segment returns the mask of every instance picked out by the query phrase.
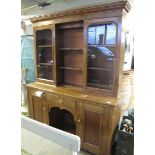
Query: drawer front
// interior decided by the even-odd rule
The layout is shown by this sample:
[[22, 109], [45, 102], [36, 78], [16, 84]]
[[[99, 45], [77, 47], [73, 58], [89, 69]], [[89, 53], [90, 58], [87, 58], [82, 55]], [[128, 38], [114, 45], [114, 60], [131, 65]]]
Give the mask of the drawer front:
[[55, 107], [53, 106], [60, 107], [62, 109], [66, 109], [70, 110], [75, 111], [76, 107], [76, 103], [75, 100], [70, 98], [64, 97], [59, 96], [51, 94], [47, 94], [47, 102], [49, 105], [49, 107]]
[[55, 95], [51, 94], [47, 94], [47, 103], [51, 105], [61, 105], [63, 101], [62, 97]]
[[75, 100], [67, 98], [64, 98], [63, 102], [63, 106], [70, 109], [75, 110], [76, 108]]

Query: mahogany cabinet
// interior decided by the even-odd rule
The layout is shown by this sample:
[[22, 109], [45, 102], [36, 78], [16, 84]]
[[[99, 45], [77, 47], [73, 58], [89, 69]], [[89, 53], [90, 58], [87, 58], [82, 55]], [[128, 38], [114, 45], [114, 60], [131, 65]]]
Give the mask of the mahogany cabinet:
[[125, 15], [130, 9], [130, 5], [127, 0], [115, 3], [89, 7], [82, 9], [71, 10], [32, 19], [34, 31], [34, 45], [35, 61], [36, 81], [27, 85], [28, 100], [30, 117], [41, 122], [76, 135], [80, 136], [81, 140], [81, 148], [90, 152], [96, 155], [110, 155], [113, 139], [118, 122], [122, 113], [128, 106], [130, 98], [130, 91], [122, 78], [123, 74], [124, 40], [125, 27], [124, 27], [123, 22], [125, 22]]

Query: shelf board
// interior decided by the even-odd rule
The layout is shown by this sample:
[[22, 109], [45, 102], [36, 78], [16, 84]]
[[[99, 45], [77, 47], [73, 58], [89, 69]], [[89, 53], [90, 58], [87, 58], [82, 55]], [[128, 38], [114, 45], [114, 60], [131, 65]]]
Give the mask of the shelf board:
[[82, 68], [76, 67], [58, 67], [61, 69], [65, 69], [78, 71], [82, 71]]
[[88, 69], [93, 70], [108, 71], [113, 71], [113, 68], [107, 68], [95, 67], [88, 67]]
[[88, 82], [87, 85], [90, 87], [103, 88], [108, 89], [112, 89], [112, 86], [103, 85], [102, 83], [100, 84], [92, 83]]
[[116, 44], [105, 44], [101, 45], [97, 44], [90, 44], [89, 46], [102, 47], [116, 47]]
[[81, 48], [60, 48], [60, 50], [65, 51], [83, 51], [83, 49]]
[[62, 82], [61, 85], [64, 86], [69, 87], [67, 86], [72, 87], [77, 87], [82, 88], [82, 85], [78, 84], [73, 84], [65, 82]]
[[52, 45], [38, 45], [37, 47], [41, 48], [44, 47], [52, 47]]
[[40, 63], [37, 65], [43, 65], [48, 66], [52, 66], [52, 63]]
[[43, 81], [50, 82], [54, 82], [54, 80], [52, 79], [48, 80], [50, 79], [40, 78], [39, 77], [36, 79]]

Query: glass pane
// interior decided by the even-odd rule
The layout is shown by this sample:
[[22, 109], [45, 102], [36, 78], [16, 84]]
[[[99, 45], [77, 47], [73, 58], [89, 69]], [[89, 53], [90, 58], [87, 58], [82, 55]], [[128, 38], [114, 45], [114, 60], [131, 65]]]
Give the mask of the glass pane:
[[107, 27], [107, 33], [106, 40], [106, 44], [116, 44], [116, 25], [114, 24], [108, 24]]
[[36, 48], [37, 52], [36, 50], [37, 58], [36, 56], [37, 62], [37, 68], [38, 78], [46, 79], [47, 80], [51, 80], [53, 79], [53, 75], [52, 74], [53, 70], [52, 65], [53, 67], [52, 52], [52, 33], [51, 29], [44, 29], [42, 30], [37, 30], [36, 33]]
[[93, 46], [89, 45], [88, 48], [88, 66], [91, 67], [105, 67], [109, 68], [113, 67], [114, 57], [114, 48], [110, 47], [112, 48], [108, 47], [110, 48], [105, 47], [101, 47]]
[[103, 25], [99, 26], [96, 26], [96, 44], [102, 44], [100, 45], [104, 44], [104, 38], [105, 30], [105, 26]]
[[53, 63], [52, 58], [52, 49], [48, 47], [49, 48], [38, 48], [37, 58], [38, 74], [38, 78], [42, 78], [45, 79], [52, 80], [52, 67]]
[[103, 87], [110, 89], [112, 88], [113, 80], [113, 70], [111, 71], [98, 70], [92, 69], [88, 69], [88, 86], [101, 88], [105, 88]]
[[90, 27], [88, 30], [88, 43], [91, 44], [95, 44], [95, 27]]
[[36, 44], [39, 45], [51, 45], [52, 41], [52, 34], [50, 29], [45, 29], [43, 30], [37, 30], [36, 35]]
[[38, 65], [38, 78], [47, 79], [48, 80], [52, 80], [53, 79], [52, 72], [52, 66], [44, 65]]
[[[114, 43], [115, 45], [116, 41], [116, 28], [115, 24], [102, 24], [96, 25], [95, 23], [95, 25], [88, 28], [88, 64], [87, 68], [88, 70], [87, 81], [87, 85], [91, 87], [94, 87], [108, 89], [112, 89], [113, 84], [114, 68], [115, 50], [115, 46], [113, 46]], [[112, 47], [111, 45], [110, 45], [108, 44], [112, 44]]]
[[52, 48], [48, 47], [49, 48], [38, 48], [37, 51], [38, 51], [37, 54], [37, 62], [40, 63], [51, 63], [52, 61]]
[[96, 87], [100, 88], [104, 88], [108, 87], [108, 89], [111, 89], [112, 87], [113, 82], [114, 62], [114, 48], [110, 48], [102, 47], [93, 46], [89, 45], [88, 48], [88, 86]]

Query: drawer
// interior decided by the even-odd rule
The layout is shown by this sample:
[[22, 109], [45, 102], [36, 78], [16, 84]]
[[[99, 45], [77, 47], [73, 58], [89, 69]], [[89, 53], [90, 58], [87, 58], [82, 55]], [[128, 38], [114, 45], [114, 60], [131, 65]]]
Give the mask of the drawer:
[[63, 102], [63, 106], [67, 108], [75, 110], [76, 108], [75, 100], [74, 99], [64, 98]]
[[61, 96], [59, 96], [51, 94], [47, 94], [47, 102], [48, 104], [57, 105], [62, 104], [63, 100]]
[[76, 108], [76, 104], [75, 100], [70, 98], [58, 96], [59, 95], [47, 94], [47, 104], [51, 107], [55, 106], [65, 109], [75, 110]]

